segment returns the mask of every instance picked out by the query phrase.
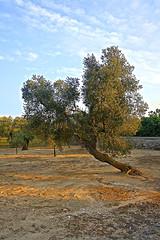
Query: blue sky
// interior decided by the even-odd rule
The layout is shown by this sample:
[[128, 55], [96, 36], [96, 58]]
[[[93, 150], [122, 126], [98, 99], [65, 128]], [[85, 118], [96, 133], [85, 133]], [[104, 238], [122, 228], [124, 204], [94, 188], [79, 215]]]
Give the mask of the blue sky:
[[68, 76], [82, 77], [83, 69], [83, 58], [88, 53], [94, 53], [97, 57], [101, 54], [101, 49], [114, 45], [118, 46], [126, 56], [129, 62], [135, 66], [135, 74], [143, 86], [142, 94], [149, 105], [150, 109], [160, 108], [160, 0], [67, 0], [0, 0], [0, 68], [1, 72], [0, 79], [0, 115], [10, 115], [15, 116], [23, 114], [23, 104], [21, 96], [21, 88], [24, 82], [34, 74], [43, 74], [47, 79], [54, 80]]

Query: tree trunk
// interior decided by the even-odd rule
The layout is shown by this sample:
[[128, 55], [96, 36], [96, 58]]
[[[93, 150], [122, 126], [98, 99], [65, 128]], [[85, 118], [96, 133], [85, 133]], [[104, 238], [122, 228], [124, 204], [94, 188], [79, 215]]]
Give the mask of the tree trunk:
[[112, 157], [105, 153], [103, 153], [97, 150], [96, 148], [96, 144], [90, 144], [86, 143], [85, 145], [91, 155], [92, 155], [98, 160], [102, 162], [105, 162], [120, 170], [121, 172], [126, 173], [130, 175], [136, 175], [140, 176], [142, 175], [141, 171], [138, 170], [127, 164], [122, 163], [113, 159]]
[[56, 157], [56, 146], [54, 144], [54, 157]]
[[24, 145], [22, 147], [22, 152], [24, 150], [28, 150], [29, 142], [28, 138], [27, 140], [26, 138]]
[[22, 147], [22, 151], [27, 150], [28, 150], [28, 148], [27, 144], [24, 144]]

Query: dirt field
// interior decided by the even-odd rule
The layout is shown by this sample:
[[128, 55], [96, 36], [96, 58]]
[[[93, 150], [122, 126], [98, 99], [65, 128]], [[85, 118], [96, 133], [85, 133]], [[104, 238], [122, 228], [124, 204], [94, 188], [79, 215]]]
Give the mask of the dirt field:
[[101, 163], [88, 154], [82, 149], [73, 148], [66, 150], [55, 158], [51, 154], [52, 150], [32, 150], [14, 155], [14, 150], [10, 149], [0, 149], [0, 239], [13, 240], [56, 240], [65, 239], [69, 240], [78, 239], [86, 239], [101, 240], [113, 239], [122, 240], [126, 239], [147, 240], [160, 240], [160, 151], [142, 150], [134, 150], [130, 156], [122, 158], [121, 161], [126, 161], [139, 168], [144, 172], [145, 177], [133, 177], [122, 174], [118, 171], [107, 164]]

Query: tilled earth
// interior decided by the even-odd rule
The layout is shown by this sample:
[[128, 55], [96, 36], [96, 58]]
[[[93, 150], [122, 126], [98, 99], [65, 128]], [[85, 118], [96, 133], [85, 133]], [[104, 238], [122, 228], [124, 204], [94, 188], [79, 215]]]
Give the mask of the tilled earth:
[[160, 186], [159, 182], [160, 178], [160, 151], [134, 150], [130, 156], [122, 158], [119, 160], [127, 162], [141, 169], [144, 173], [144, 177], [132, 177], [121, 173], [107, 164], [101, 163], [88, 154], [82, 149], [66, 149], [64, 154], [60, 154], [54, 159], [50, 150], [34, 150], [24, 153], [20, 152], [17, 156], [13, 154], [12, 150], [1, 150], [0, 155], [0, 239], [13, 240], [54, 240], [65, 239], [69, 240], [78, 239], [118, 239], [116, 240], [128, 239], [149, 240], [147, 239], [160, 240]]

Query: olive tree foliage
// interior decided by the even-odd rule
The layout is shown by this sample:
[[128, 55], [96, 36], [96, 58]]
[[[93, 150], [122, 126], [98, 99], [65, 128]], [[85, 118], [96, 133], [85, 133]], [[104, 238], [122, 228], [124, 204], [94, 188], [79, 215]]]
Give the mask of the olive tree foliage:
[[[134, 67], [129, 64], [124, 55], [118, 48], [113, 46], [109, 48], [102, 50], [101, 61], [98, 61], [93, 54], [87, 56], [84, 60], [84, 72], [82, 82], [82, 89], [79, 88], [79, 79], [75, 78], [68, 78], [65, 80], [60, 80], [53, 82], [47, 80], [42, 76], [38, 76], [34, 75], [31, 80], [27, 80], [24, 84], [22, 91], [24, 102], [24, 106], [26, 117], [33, 120], [34, 126], [45, 128], [44, 133], [52, 135], [55, 140], [60, 143], [67, 141], [74, 135], [81, 141], [92, 155], [99, 160], [108, 163], [122, 171], [132, 174], [140, 174], [139, 171], [126, 164], [118, 162], [114, 157], [127, 151], [128, 145], [123, 136], [135, 134], [139, 126], [140, 118], [146, 111], [147, 106], [139, 92], [142, 87], [139, 83], [134, 74]], [[79, 100], [82, 95], [85, 110], [80, 109], [76, 104]]]
[[[19, 142], [19, 148], [21, 144], [22, 150], [28, 150], [29, 145], [30, 141], [34, 138], [33, 133], [32, 133], [30, 128], [29, 123], [24, 117], [15, 117], [12, 122], [11, 131], [10, 129], [9, 136], [9, 140], [11, 145], [14, 145], [13, 142]], [[22, 139], [23, 141], [20, 140]]]
[[16, 148], [16, 155], [18, 152], [18, 147], [22, 147], [25, 143], [24, 136], [22, 132], [15, 132], [11, 139], [10, 138], [10, 142], [11, 146]]
[[[117, 47], [113, 47], [102, 50], [101, 62], [97, 61], [94, 55], [88, 55], [84, 60], [83, 92], [84, 103], [87, 107], [87, 113], [88, 123], [95, 138], [93, 138], [103, 143], [103, 149], [107, 152], [114, 155], [127, 151], [127, 144], [122, 137], [123, 136], [136, 134], [140, 122], [139, 118], [146, 112], [147, 106], [139, 92], [142, 87], [133, 73], [134, 67], [129, 64], [124, 55]], [[91, 139], [87, 139], [92, 141], [92, 135]], [[87, 138], [90, 138], [89, 134]]]
[[63, 144], [68, 144], [70, 139], [73, 135], [73, 130], [71, 124], [71, 117], [77, 109], [77, 102], [79, 98], [79, 79], [75, 78], [68, 78], [64, 81], [65, 80], [58, 80], [53, 82], [45, 79], [43, 76], [33, 75], [32, 80], [27, 80], [22, 89], [22, 95], [23, 93], [25, 115], [30, 121], [31, 127], [37, 130], [38, 133], [45, 139], [52, 138], [53, 142], [58, 146], [60, 146]]

